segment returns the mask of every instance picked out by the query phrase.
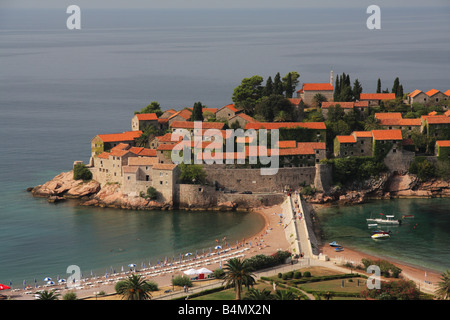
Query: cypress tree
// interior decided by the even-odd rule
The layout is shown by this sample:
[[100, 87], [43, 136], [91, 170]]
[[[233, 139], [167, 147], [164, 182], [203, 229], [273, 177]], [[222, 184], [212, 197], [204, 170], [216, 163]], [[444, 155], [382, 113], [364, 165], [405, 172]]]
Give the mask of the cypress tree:
[[291, 73], [289, 73], [287, 78], [286, 81], [286, 86], [285, 90], [286, 94], [286, 98], [292, 98], [294, 89], [292, 83]]
[[202, 112], [203, 107], [201, 103], [202, 102], [196, 102], [193, 107], [193, 111], [191, 117], [192, 121], [203, 121], [203, 110]]
[[399, 98], [397, 97], [403, 98], [403, 93], [404, 95], [403, 90], [403, 86], [400, 84], [396, 93], [396, 97]]
[[340, 88], [339, 75], [336, 75], [335, 85], [333, 99], [334, 101], [338, 101], [339, 97], [338, 99], [340, 92]]
[[381, 82], [380, 78], [378, 78], [377, 87], [376, 93], [381, 93]]
[[275, 77], [274, 80], [273, 86], [274, 88], [273, 93], [276, 94], [282, 95], [283, 93], [283, 87], [281, 79], [280, 73], [278, 72]]
[[266, 85], [263, 91], [263, 95], [265, 96], [269, 96], [269, 95], [273, 94], [274, 88], [272, 78], [269, 76], [266, 82]]
[[363, 90], [361, 85], [358, 79], [356, 79], [353, 86], [353, 99], [355, 100], [359, 100], [360, 98], [360, 94], [361, 94]]
[[394, 82], [391, 93], [395, 93], [397, 96], [397, 92], [399, 88], [399, 78], [397, 77], [394, 81]]

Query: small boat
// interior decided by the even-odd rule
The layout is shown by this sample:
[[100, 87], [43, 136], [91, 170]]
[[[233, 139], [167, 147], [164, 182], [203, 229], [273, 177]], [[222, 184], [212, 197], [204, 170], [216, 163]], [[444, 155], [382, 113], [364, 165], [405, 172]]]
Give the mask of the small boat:
[[390, 234], [388, 233], [375, 233], [371, 235], [372, 239], [377, 240], [383, 240], [389, 238], [390, 238]]
[[345, 249], [341, 246], [340, 246], [336, 248], [335, 249], [336, 252], [340, 252], [344, 250]]
[[365, 220], [368, 222], [374, 222], [380, 224], [387, 224], [396, 225], [400, 225], [402, 221], [400, 219], [396, 220], [395, 220], [393, 215], [386, 215], [386, 219], [376, 218], [370, 218]]
[[409, 218], [414, 218], [414, 215], [404, 215], [403, 214], [402, 219]]
[[372, 224], [368, 224], [368, 226], [369, 228], [373, 227], [377, 227], [379, 225], [376, 223]]
[[334, 242], [330, 242], [329, 245], [332, 247], [341, 247], [341, 245], [337, 243], [335, 242], [337, 241], [332, 241]]

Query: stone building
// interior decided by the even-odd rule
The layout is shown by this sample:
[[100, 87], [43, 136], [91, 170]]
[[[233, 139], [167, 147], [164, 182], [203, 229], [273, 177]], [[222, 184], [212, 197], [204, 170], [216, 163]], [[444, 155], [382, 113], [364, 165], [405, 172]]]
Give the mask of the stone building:
[[216, 120], [219, 121], [223, 121], [228, 120], [238, 114], [242, 112], [242, 110], [238, 110], [235, 106], [234, 104], [229, 104], [225, 106], [217, 110], [217, 111], [215, 114]]
[[436, 89], [432, 89], [428, 91], [427, 90], [426, 94], [429, 98], [429, 102], [436, 103], [447, 100], [449, 98], [447, 95]]
[[189, 121], [191, 117], [192, 113], [192, 112], [190, 109], [186, 108], [185, 109], [178, 111], [170, 116], [168, 119], [168, 123], [169, 127], [174, 121]]
[[360, 101], [367, 101], [369, 102], [369, 106], [376, 106], [380, 105], [381, 102], [385, 100], [395, 100], [396, 98], [395, 93], [361, 93], [360, 96]]
[[255, 119], [241, 112], [232, 117], [228, 120], [228, 125], [231, 127], [236, 121], [239, 125], [239, 128], [245, 128], [245, 125], [250, 122], [255, 123], [253, 122], [257, 122]]
[[428, 102], [428, 95], [424, 92], [420, 90], [417, 89], [408, 94], [407, 99], [407, 103], [411, 105], [414, 103], [419, 103], [426, 104], [424, 103]]
[[127, 132], [111, 134], [101, 134], [94, 137], [91, 141], [91, 156], [99, 155], [103, 152], [111, 149], [121, 143], [128, 144], [134, 147], [135, 143], [134, 140], [138, 138], [142, 135], [142, 131], [127, 131]]
[[147, 114], [135, 114], [133, 118], [132, 119], [132, 131], [144, 131], [144, 129], [148, 126], [154, 126], [155, 128], [159, 128], [159, 124], [157, 115], [154, 113], [151, 113]]
[[313, 99], [316, 94], [320, 94], [326, 98], [326, 101], [333, 101], [334, 89], [332, 83], [303, 83], [302, 88], [297, 91], [297, 98], [301, 98], [305, 105], [309, 106], [313, 105]]
[[449, 139], [450, 135], [450, 117], [443, 115], [437, 115], [431, 116], [427, 115], [421, 117], [421, 132], [426, 133], [428, 137], [440, 140], [444, 140]]
[[152, 166], [152, 177], [153, 187], [158, 191], [160, 199], [161, 200], [167, 203], [168, 202], [170, 203], [177, 202], [177, 183], [179, 176], [179, 167], [175, 164], [163, 164], [159, 163]]
[[445, 158], [449, 158], [450, 156], [450, 140], [437, 140], [435, 144], [435, 155], [438, 157]]

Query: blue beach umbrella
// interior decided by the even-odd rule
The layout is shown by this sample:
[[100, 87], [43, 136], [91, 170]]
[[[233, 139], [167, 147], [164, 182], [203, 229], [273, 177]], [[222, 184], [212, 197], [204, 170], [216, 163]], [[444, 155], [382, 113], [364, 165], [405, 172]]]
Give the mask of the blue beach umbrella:
[[64, 279], [60, 279], [59, 278], [58, 283], [64, 283], [67, 281]]
[[23, 280], [23, 289], [27, 288], [26, 287], [26, 280]]
[[52, 281], [48, 281], [47, 284], [49, 285], [53, 285], [56, 284]]
[[34, 278], [35, 288], [37, 288], [37, 282], [36, 278]]
[[136, 264], [130, 264], [127, 266], [131, 268], [136, 267]]
[[53, 279], [49, 277], [46, 277], [42, 280], [45, 281], [50, 281]]

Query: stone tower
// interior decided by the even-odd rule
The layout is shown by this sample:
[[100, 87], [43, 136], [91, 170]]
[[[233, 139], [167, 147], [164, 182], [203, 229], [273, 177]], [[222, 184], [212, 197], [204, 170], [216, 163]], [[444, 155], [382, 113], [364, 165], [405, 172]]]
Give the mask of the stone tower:
[[334, 86], [333, 85], [333, 72], [331, 69], [330, 74], [330, 85]]

